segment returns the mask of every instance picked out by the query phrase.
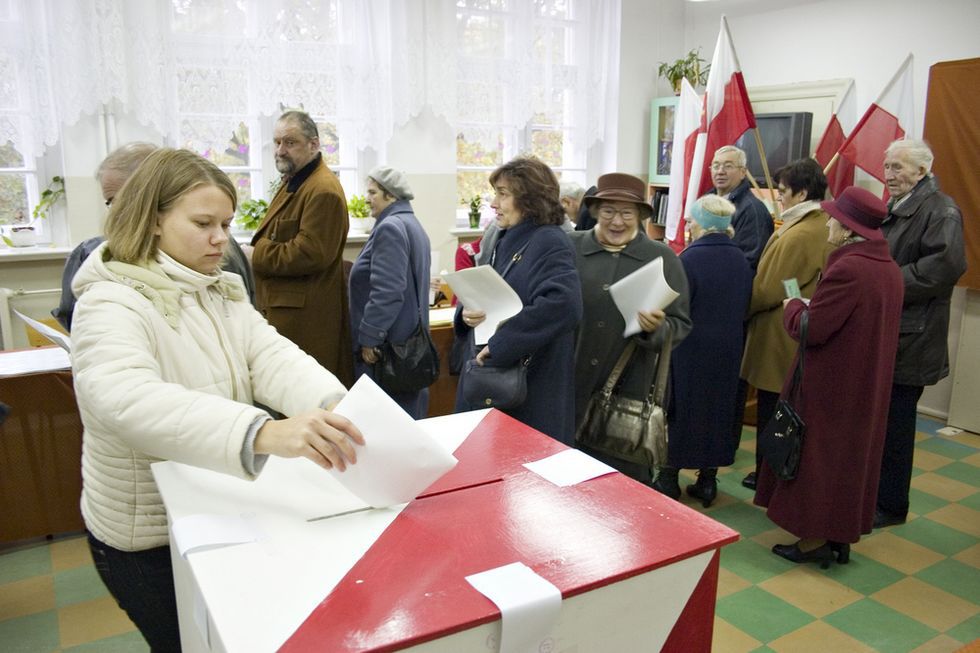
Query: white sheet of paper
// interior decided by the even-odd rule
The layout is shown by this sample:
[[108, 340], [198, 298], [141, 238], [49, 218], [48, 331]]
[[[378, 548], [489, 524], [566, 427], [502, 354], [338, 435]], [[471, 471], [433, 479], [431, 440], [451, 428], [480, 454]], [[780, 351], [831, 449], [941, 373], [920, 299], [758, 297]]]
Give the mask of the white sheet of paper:
[[251, 521], [240, 515], [210, 514], [205, 513], [185, 516], [174, 521], [172, 525], [173, 536], [180, 555], [184, 556], [196, 550], [257, 541], [261, 538], [259, 531]]
[[467, 581], [478, 591], [487, 597], [500, 609], [502, 626], [500, 653], [537, 653], [542, 642], [554, 628], [560, 613], [562, 597], [557, 587], [520, 562], [517, 562], [466, 577]]
[[0, 376], [10, 376], [66, 369], [72, 367], [68, 352], [58, 347], [44, 347], [17, 351], [7, 351], [0, 353]]
[[576, 449], [569, 449], [537, 461], [527, 462], [523, 466], [561, 488], [617, 471], [614, 468]]
[[517, 314], [524, 308], [519, 297], [498, 272], [488, 265], [483, 265], [451, 273], [447, 273], [444, 277], [461, 304], [468, 309], [486, 312], [486, 320], [475, 328], [475, 345], [480, 346], [486, 344], [502, 322]]
[[[439, 262], [440, 260], [440, 252], [433, 250], [430, 255], [430, 278], [438, 276], [440, 268]], [[436, 291], [432, 288], [430, 283], [429, 292], [428, 305], [432, 305], [435, 300]]]
[[456, 458], [430, 436], [392, 399], [366, 375], [362, 375], [333, 411], [352, 421], [361, 430], [367, 444], [357, 448], [357, 464], [349, 466], [343, 473], [333, 469], [329, 472], [348, 490], [373, 507], [386, 507], [410, 501], [457, 464]]
[[14, 309], [13, 311], [19, 318], [32, 327], [53, 343], [58, 345], [67, 352], [71, 353], [71, 341], [69, 336], [43, 323], [29, 317]]
[[637, 315], [640, 310], [647, 311], [654, 309], [662, 310], [680, 295], [668, 285], [663, 272], [663, 259], [660, 257], [643, 266], [610, 286], [609, 291], [616, 305], [624, 317], [626, 326], [623, 336], [628, 337], [641, 331]]

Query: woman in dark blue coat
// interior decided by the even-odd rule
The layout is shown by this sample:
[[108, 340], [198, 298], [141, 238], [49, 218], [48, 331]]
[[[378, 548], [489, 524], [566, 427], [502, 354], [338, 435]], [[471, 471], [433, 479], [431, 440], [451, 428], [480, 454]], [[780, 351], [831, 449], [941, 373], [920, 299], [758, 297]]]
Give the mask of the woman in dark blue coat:
[[[414, 196], [403, 174], [391, 168], [379, 166], [369, 174], [366, 195], [377, 222], [351, 270], [349, 283], [351, 324], [354, 343], [355, 379], [366, 373], [374, 379], [372, 365], [378, 360], [378, 348], [383, 342], [403, 343], [413, 334], [421, 321], [422, 329], [428, 329], [428, 294], [430, 271], [431, 245], [409, 202]], [[398, 404], [415, 419], [425, 417], [428, 409], [428, 388], [417, 392], [389, 393]]]
[[705, 508], [712, 503], [717, 493], [717, 467], [733, 464], [736, 444], [731, 437], [731, 425], [735, 415], [736, 392], [743, 346], [743, 322], [751, 295], [753, 273], [741, 251], [731, 238], [730, 219], [736, 207], [719, 196], [709, 195], [699, 199], [693, 207], [691, 228], [693, 241], [679, 256], [688, 277], [692, 328], [684, 342], [674, 350], [671, 369], [673, 393], [669, 411], [668, 467], [662, 468], [654, 486], [674, 499], [681, 495], [677, 480], [678, 468], [699, 468], [697, 484], [687, 486], [687, 494], [702, 500]]
[[[572, 248], [567, 235], [560, 228], [564, 215], [559, 200], [559, 183], [552, 170], [537, 158], [520, 156], [495, 170], [489, 178], [496, 195], [492, 203], [500, 235], [490, 255], [490, 265], [500, 273], [521, 299], [524, 309], [502, 324], [478, 353], [472, 341], [472, 329], [486, 319], [484, 313], [459, 306], [454, 321], [456, 337], [468, 339], [478, 365], [511, 367], [530, 355], [527, 377], [527, 396], [522, 404], [505, 411], [514, 418], [570, 446], [574, 438], [574, 332], [582, 314], [581, 290]], [[465, 399], [466, 371], [464, 366], [457, 393], [456, 412], [484, 407], [470, 404]]]

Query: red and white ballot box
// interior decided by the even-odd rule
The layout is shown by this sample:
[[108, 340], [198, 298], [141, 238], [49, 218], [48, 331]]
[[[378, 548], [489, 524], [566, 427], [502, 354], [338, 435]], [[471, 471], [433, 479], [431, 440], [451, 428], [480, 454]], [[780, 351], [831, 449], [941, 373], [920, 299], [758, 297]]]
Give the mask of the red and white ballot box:
[[315, 480], [292, 461], [273, 459], [253, 484], [170, 461], [153, 466], [172, 524], [184, 517], [200, 515], [230, 519], [242, 528], [234, 534], [182, 555], [172, 546], [184, 651], [498, 651], [506, 624], [497, 605], [473, 587], [465, 577], [519, 562], [560, 591], [560, 609], [535, 650], [555, 652], [632, 650], [710, 652], [720, 548], [738, 539], [738, 533], [616, 472], [562, 488], [523, 466], [565, 450], [565, 446], [493, 409], [424, 420], [426, 430], [455, 451], [459, 464], [406, 506], [364, 510], [327, 474]]

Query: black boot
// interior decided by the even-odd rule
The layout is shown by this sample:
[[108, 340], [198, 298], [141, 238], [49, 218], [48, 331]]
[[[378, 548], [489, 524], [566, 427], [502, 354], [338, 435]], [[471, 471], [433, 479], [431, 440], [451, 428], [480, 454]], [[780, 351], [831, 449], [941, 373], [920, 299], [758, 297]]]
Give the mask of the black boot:
[[678, 500], [681, 494], [680, 488], [678, 484], [678, 469], [665, 466], [660, 468], [658, 475], [651, 485], [652, 488], [674, 500]]
[[700, 499], [704, 508], [710, 507], [717, 495], [717, 468], [705, 468], [699, 470], [696, 483], [688, 485], [686, 489], [687, 494], [693, 498]]

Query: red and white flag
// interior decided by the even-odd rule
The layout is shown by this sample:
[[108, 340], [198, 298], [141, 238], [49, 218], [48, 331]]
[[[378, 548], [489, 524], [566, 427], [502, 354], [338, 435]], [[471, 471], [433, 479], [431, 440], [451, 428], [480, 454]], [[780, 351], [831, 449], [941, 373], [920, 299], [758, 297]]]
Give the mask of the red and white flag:
[[733, 145], [744, 132], [756, 126], [755, 120], [729, 30], [726, 17], [722, 15], [720, 30], [708, 77], [704, 101], [704, 111], [692, 165], [691, 181], [684, 214], [688, 216], [690, 203], [712, 188], [710, 162], [716, 149], [726, 145]]
[[674, 115], [673, 138], [667, 211], [666, 216], [666, 239], [673, 249], [679, 252], [685, 245], [683, 212], [687, 191], [687, 180], [690, 174], [697, 134], [701, 123], [702, 100], [685, 77], [681, 84], [681, 93]]
[[832, 116], [816, 148], [814, 155], [815, 160], [824, 168], [831, 194], [836, 198], [846, 187], [854, 185], [854, 165], [849, 161], [840, 157], [833, 159], [855, 126], [856, 116], [856, 95], [854, 91], [854, 84], [852, 80], [838, 103]]
[[861, 168], [884, 184], [884, 164], [885, 150], [892, 141], [912, 136], [912, 128], [914, 124], [913, 109], [913, 56], [909, 54], [897, 72], [876, 101], [867, 110], [839, 150], [840, 157]]

